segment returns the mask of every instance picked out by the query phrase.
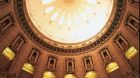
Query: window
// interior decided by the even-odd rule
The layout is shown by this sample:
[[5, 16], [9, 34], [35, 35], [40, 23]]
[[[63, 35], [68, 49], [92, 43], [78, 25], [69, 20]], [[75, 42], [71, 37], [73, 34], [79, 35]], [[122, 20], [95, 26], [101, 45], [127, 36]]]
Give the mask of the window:
[[134, 16], [131, 14], [129, 14], [126, 19], [126, 25], [133, 29], [134, 31], [139, 32], [139, 19]]
[[33, 48], [30, 55], [29, 60], [30, 62], [35, 63], [36, 63], [39, 56], [39, 51], [37, 49]]
[[90, 71], [86, 73], [85, 78], [97, 78], [97, 72], [95, 71]]
[[49, 71], [45, 71], [43, 75], [43, 78], [56, 78], [56, 77], [54, 73]]
[[51, 56], [48, 57], [47, 69], [51, 71], [55, 71], [56, 67], [56, 65], [57, 59], [55, 57]]
[[51, 64], [53, 65], [54, 64], [54, 60], [51, 60], [50, 63]]
[[111, 62], [112, 60], [111, 54], [110, 53], [108, 49], [106, 48], [102, 50], [101, 51], [101, 56], [105, 64]]
[[3, 50], [2, 54], [10, 60], [13, 60], [15, 58], [15, 54], [13, 50], [11, 48], [7, 47]]
[[35, 69], [33, 65], [29, 63], [25, 63], [22, 68], [22, 70], [23, 70], [31, 74], [33, 74]]
[[92, 70], [93, 68], [92, 57], [90, 56], [86, 56], [88, 57], [84, 57], [84, 59], [83, 59], [86, 71]]
[[11, 45], [11, 47], [14, 51], [18, 52], [22, 45], [23, 45], [24, 41], [23, 37], [21, 36], [23, 35], [18, 35], [14, 40]]
[[135, 47], [131, 46], [125, 53], [125, 57], [130, 60], [131, 59], [138, 53], [138, 51]]
[[7, 15], [2, 18], [0, 18], [0, 35], [4, 34], [8, 29], [9, 27], [13, 25], [13, 19], [11, 15], [9, 14]]
[[120, 36], [119, 34], [115, 40], [116, 43], [122, 51], [126, 51], [129, 47], [130, 46], [127, 40], [120, 34]]
[[75, 68], [74, 67], [74, 60], [72, 59], [67, 59], [66, 62], [66, 70], [67, 68], [66, 72], [69, 73], [74, 73]]

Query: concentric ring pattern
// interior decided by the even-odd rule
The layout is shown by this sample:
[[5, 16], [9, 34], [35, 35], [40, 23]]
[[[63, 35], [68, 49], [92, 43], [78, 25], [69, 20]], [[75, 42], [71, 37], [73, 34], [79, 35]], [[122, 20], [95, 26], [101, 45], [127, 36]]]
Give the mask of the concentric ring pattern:
[[[125, 6], [125, 0], [104, 0], [108, 2], [104, 2], [103, 0], [36, 0], [32, 6], [30, 1], [34, 1], [32, 0], [15, 0], [15, 9], [17, 13], [19, 21], [24, 31], [33, 42], [39, 46], [49, 51], [50, 52], [69, 55], [74, 54], [78, 54], [88, 52], [92, 49], [92, 50], [98, 47], [104, 43], [110, 38], [117, 28], [123, 14], [124, 4]], [[72, 33], [74, 36], [73, 32], [76, 30], [77, 31], [79, 30], [78, 36], [77, 34], [75, 34], [79, 37], [73, 37], [73, 39], [68, 38], [70, 37], [63, 36], [64, 35], [69, 34], [65, 32], [69, 32], [73, 31]], [[78, 38], [83, 36], [82, 35], [86, 33], [79, 31], [84, 28], [87, 32], [88, 28], [90, 33], [86, 34], [86, 37], [81, 40], [78, 40]], [[100, 17], [100, 14], [104, 14], [100, 12], [105, 12], [105, 15], [106, 16], [102, 16], [101, 15], [101, 19], [94, 19], [92, 18], [99, 17]], [[97, 27], [99, 27], [98, 25], [96, 26], [96, 24], [100, 24], [100, 22], [102, 22], [102, 26], [101, 24], [99, 30]], [[97, 32], [92, 33], [93, 34], [91, 35], [87, 35], [91, 33], [91, 31], [96, 31], [97, 28]], [[99, 10], [104, 7], [109, 7], [102, 10]], [[100, 20], [103, 19], [105, 20], [97, 22], [96, 20]], [[112, 9], [112, 13], [111, 10], [109, 13], [108, 9]], [[107, 6], [103, 6], [102, 4], [107, 4]], [[72, 19], [77, 19], [78, 21], [77, 22]], [[107, 29], [105, 25], [109, 25]], [[35, 22], [39, 19], [40, 22]], [[98, 6], [100, 7], [94, 7], [94, 5]], [[29, 4], [27, 4], [27, 1], [29, 1]], [[83, 13], [83, 16], [81, 17], [82, 14], [79, 13]], [[54, 31], [58, 32], [59, 33], [52, 32]], [[79, 27], [78, 23], [79, 24], [81, 25]], [[54, 29], [54, 28], [58, 28], [59, 29]], [[89, 37], [90, 38], [92, 39], [90, 41]], [[62, 37], [58, 37], [61, 36], [62, 35]], [[109, 2], [112, 1], [114, 2]], [[81, 6], [76, 6], [79, 5]], [[35, 7], [37, 8], [32, 8]], [[95, 9], [96, 8], [97, 8], [99, 9]], [[35, 16], [33, 15], [36, 14]], [[41, 17], [36, 17], [39, 16]]]
[[26, 3], [27, 11], [31, 20], [38, 31], [40, 32], [48, 38], [57, 42], [66, 43], [77, 43], [82, 42], [91, 38], [92, 38], [99, 32], [103, 29], [107, 22], [110, 16], [112, 11], [113, 5], [114, 0], [26, 0]]

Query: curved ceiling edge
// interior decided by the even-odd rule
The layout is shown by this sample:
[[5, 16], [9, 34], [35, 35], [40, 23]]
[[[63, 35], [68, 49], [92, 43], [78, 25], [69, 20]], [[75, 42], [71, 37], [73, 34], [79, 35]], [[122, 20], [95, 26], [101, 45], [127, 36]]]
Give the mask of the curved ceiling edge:
[[109, 39], [110, 39], [110, 38], [113, 33], [117, 28], [120, 21], [122, 14], [123, 16], [123, 11], [125, 3], [125, 0], [115, 0], [117, 1], [117, 5], [115, 6], [117, 6], [115, 16], [113, 21], [110, 27], [105, 34], [102, 35], [99, 39], [92, 43], [88, 45], [81, 47], [82, 48], [67, 49], [54, 46], [47, 43], [41, 39], [33, 32], [28, 23], [24, 13], [24, 7], [23, 3], [24, 5], [23, 1], [25, 0], [15, 0], [15, 9], [18, 17], [17, 17], [22, 28], [23, 28], [24, 32], [28, 34], [29, 38], [39, 46], [49, 51], [50, 52], [56, 53], [59, 54], [63, 54], [67, 55], [78, 54], [89, 52], [91, 50], [95, 49], [104, 43]]

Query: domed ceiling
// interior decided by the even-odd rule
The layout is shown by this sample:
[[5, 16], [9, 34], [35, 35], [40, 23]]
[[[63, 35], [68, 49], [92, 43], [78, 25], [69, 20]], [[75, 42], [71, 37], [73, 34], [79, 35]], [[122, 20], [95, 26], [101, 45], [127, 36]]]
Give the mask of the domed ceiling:
[[124, 2], [124, 0], [16, 0], [15, 3], [16, 9], [18, 16], [19, 21], [23, 29], [28, 35], [31, 40], [36, 43], [43, 48], [44, 48], [51, 52], [54, 52], [62, 54], [78, 54], [84, 52], [86, 52], [99, 46], [109, 39], [110, 37], [116, 29], [119, 23], [119, 21], [123, 12]]
[[111, 14], [113, 6], [113, 1], [115, 0], [26, 0], [27, 11], [29, 15], [29, 17], [38, 31], [40, 32], [48, 38], [57, 42], [66, 43], [77, 43], [82, 42], [89, 39], [94, 37], [97, 33], [103, 29], [109, 18]]

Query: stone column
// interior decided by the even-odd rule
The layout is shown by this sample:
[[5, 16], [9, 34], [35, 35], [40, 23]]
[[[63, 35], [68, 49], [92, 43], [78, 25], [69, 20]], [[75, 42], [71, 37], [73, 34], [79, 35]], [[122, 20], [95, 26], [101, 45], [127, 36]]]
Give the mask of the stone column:
[[45, 50], [43, 53], [43, 50], [40, 54], [39, 58], [38, 59], [37, 66], [34, 74], [34, 78], [43, 78], [43, 75], [46, 69], [47, 61], [47, 56]]
[[96, 70], [98, 74], [98, 77], [101, 78], [108, 78], [108, 76], [105, 70], [105, 66], [101, 57], [99, 53], [100, 52], [94, 52], [92, 56], [93, 56], [93, 63]]
[[[57, 78], [64, 78], [65, 74], [65, 69], [66, 71], [65, 66], [65, 61], [63, 56], [61, 56], [57, 57], [58, 61], [57, 59], [56, 69], [56, 73], [55, 71]], [[59, 59], [59, 57], [60, 57], [60, 58]]]
[[[75, 61], [75, 73], [77, 78], [85, 78], [85, 70], [84, 67], [85, 69], [83, 61], [81, 56], [76, 56]], [[78, 57], [78, 58], [77, 59], [77, 57]]]
[[121, 51], [117, 45], [116, 43], [116, 46], [114, 42], [113, 44], [113, 41], [109, 43], [109, 47], [108, 47], [111, 52], [110, 52], [115, 61], [115, 63], [116, 61], [119, 66], [119, 68], [122, 73], [122, 74], [126, 76], [127, 72], [131, 72], [132, 70], [131, 66], [129, 64], [126, 59], [121, 52]]
[[30, 53], [33, 46], [31, 45], [34, 45], [30, 43], [25, 41], [25, 42], [19, 51], [19, 55], [13, 60], [11, 67], [9, 71], [10, 74], [16, 74], [17, 78], [20, 74], [21, 69], [22, 71], [22, 67], [24, 64], [24, 62], [25, 64], [28, 58]]
[[139, 37], [134, 33], [136, 32], [132, 31], [133, 30], [125, 26], [122, 26], [121, 31], [121, 32], [124, 36], [127, 41], [133, 46], [138, 49], [139, 49]]
[[9, 30], [9, 31], [5, 33], [1, 38], [0, 36], [0, 53], [7, 47], [9, 46], [11, 42], [15, 39], [18, 34], [18, 32], [19, 32], [17, 27], [16, 26], [12, 26]]

